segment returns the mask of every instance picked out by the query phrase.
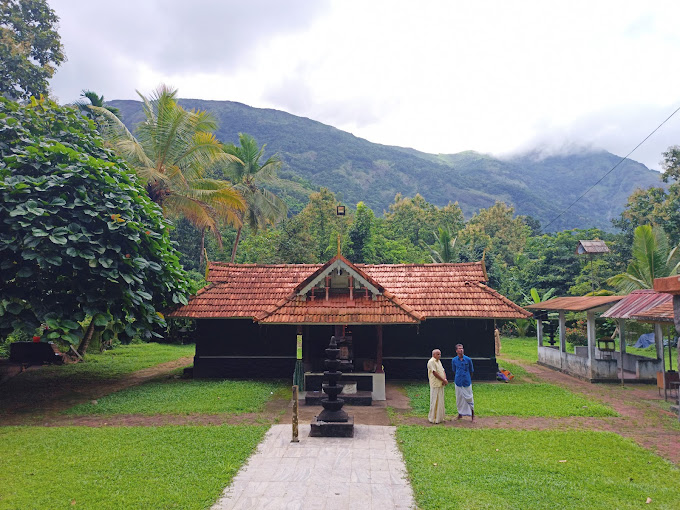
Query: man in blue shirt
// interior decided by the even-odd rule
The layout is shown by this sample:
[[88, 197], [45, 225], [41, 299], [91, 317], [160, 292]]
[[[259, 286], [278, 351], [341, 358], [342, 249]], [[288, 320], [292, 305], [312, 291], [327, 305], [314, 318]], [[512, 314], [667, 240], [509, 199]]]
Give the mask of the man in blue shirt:
[[457, 356], [452, 359], [452, 369], [454, 376], [456, 399], [456, 403], [459, 421], [464, 416], [470, 416], [474, 421], [474, 404], [471, 383], [471, 376], [474, 371], [472, 359], [464, 355], [464, 348], [462, 344], [456, 344], [456, 350]]

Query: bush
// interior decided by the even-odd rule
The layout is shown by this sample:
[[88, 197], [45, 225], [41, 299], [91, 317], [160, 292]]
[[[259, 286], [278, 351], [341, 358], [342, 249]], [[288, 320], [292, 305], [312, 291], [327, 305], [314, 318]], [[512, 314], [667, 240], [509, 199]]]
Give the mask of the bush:
[[566, 341], [574, 346], [584, 346], [588, 344], [586, 332], [580, 328], [571, 328], [567, 327], [566, 330]]

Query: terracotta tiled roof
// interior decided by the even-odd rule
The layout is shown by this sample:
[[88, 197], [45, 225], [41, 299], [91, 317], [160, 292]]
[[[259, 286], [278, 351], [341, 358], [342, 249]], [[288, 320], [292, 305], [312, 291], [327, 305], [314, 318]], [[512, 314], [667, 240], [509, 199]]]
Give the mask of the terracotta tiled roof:
[[189, 299], [189, 303], [171, 312], [170, 317], [214, 318], [221, 317], [252, 317], [270, 310], [279, 302], [290, 295], [299, 282], [313, 273], [321, 265], [315, 264], [289, 265], [268, 265], [211, 263], [208, 280], [211, 284]]
[[248, 265], [211, 263], [209, 277], [211, 284], [181, 307], [170, 313], [171, 317], [211, 318], [224, 317], [251, 317], [263, 323], [412, 323], [431, 317], [517, 318], [529, 317], [529, 313], [483, 283], [487, 278], [483, 263], [445, 264], [421, 264], [354, 265], [342, 259], [383, 293], [375, 300], [363, 298], [358, 290], [353, 301], [345, 294], [331, 294], [329, 301], [319, 294], [314, 301], [297, 295], [298, 291], [338, 257], [323, 265]]
[[488, 280], [483, 262], [474, 263], [440, 264], [386, 264], [378, 265], [356, 264], [356, 267], [362, 270], [385, 287], [395, 291], [399, 289], [406, 293], [413, 292], [422, 293], [423, 285], [444, 285], [462, 283], [469, 281], [484, 282]]

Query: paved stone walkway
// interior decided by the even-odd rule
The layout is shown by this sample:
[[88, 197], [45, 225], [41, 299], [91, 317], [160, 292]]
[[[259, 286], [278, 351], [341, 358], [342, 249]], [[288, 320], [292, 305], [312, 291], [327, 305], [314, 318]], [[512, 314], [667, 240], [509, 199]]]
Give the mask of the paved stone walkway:
[[212, 510], [271, 509], [300, 510], [304, 509], [327, 510], [415, 509], [412, 490], [407, 480], [404, 463], [395, 441], [395, 427], [366, 425], [355, 425], [354, 438], [309, 438], [310, 425], [299, 425], [299, 443], [291, 443], [291, 425], [274, 425], [268, 432], [264, 440], [221, 497]]

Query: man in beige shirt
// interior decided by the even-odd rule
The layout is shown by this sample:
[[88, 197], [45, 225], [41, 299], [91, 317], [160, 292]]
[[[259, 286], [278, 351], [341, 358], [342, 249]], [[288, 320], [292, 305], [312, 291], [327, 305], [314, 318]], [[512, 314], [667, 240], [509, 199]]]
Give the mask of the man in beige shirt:
[[448, 383], [445, 371], [440, 360], [441, 356], [441, 352], [438, 348], [432, 351], [432, 358], [428, 361], [427, 366], [430, 389], [430, 408], [428, 417], [429, 423], [439, 423], [444, 421], [445, 417], [444, 388]]

